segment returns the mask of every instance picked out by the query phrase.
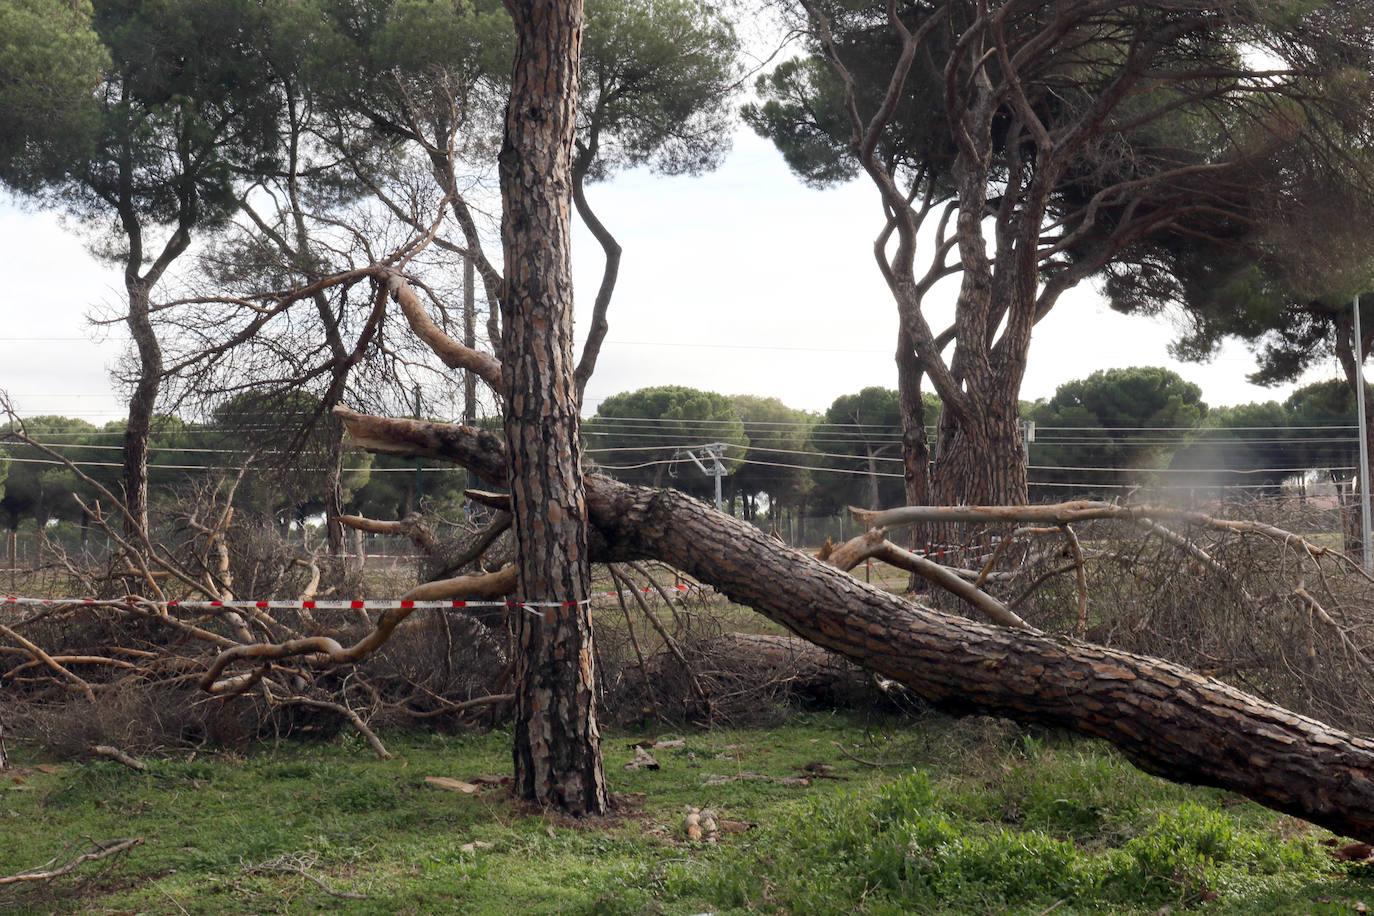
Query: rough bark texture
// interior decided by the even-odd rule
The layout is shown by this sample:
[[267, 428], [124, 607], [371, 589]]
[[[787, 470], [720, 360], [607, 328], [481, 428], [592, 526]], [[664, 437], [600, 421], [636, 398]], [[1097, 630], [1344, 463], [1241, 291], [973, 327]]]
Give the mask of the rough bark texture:
[[1026, 502], [1027, 484], [1024, 446], [1015, 414], [1004, 409], [1005, 400], [981, 400], [962, 422], [943, 428], [933, 475], [933, 504], [940, 505], [1020, 505]]
[[[677, 491], [631, 487], [599, 475], [587, 476], [587, 502], [601, 560], [617, 561], [653, 557], [675, 566], [813, 642], [907, 686], [932, 703], [954, 712], [980, 712], [1070, 728], [1112, 742], [1139, 768], [1176, 781], [1227, 788], [1267, 806], [1361, 840], [1374, 840], [1374, 741], [1350, 735], [1164, 661], [1074, 640], [985, 625], [908, 602], [875, 588], [807, 554], [784, 547], [753, 526], [720, 513]], [[419, 453], [463, 463], [488, 480], [501, 475], [500, 446], [488, 433], [430, 424], [345, 415], [354, 439], [393, 454]]]
[[604, 813], [608, 802], [597, 731], [590, 609], [584, 602], [589, 592], [589, 557], [578, 420], [579, 397], [574, 380], [570, 254], [571, 175], [582, 23], [581, 0], [510, 0], [518, 40], [501, 159], [506, 290], [502, 303], [503, 387], [511, 505], [518, 550], [519, 595], [526, 600], [565, 603], [517, 614], [516, 715], [514, 750], [516, 790], [521, 797], [577, 815]]
[[653, 556], [678, 567], [809, 640], [906, 685], [931, 702], [954, 711], [974, 711], [1066, 727], [1111, 741], [1139, 768], [1177, 781], [1228, 788], [1270, 807], [1360, 839], [1374, 838], [1374, 742], [1351, 736], [1164, 661], [1116, 651], [1077, 641], [988, 626], [905, 602], [802, 553], [786, 550], [753, 528], [674, 491], [648, 491], [593, 477], [588, 483], [593, 519], [614, 550]]
[[[470, 350], [476, 350], [475, 268], [472, 257], [464, 257], [463, 262], [463, 345]], [[464, 397], [463, 422], [469, 425], [475, 423], [477, 414], [476, 373], [467, 370], [464, 374]]]

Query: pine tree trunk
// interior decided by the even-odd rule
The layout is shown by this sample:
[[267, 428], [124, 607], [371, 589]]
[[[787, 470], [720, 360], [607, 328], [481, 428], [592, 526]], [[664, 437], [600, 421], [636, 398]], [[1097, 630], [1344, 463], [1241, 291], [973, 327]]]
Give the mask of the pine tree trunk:
[[[904, 491], [907, 506], [929, 505], [931, 500], [930, 457], [929, 438], [926, 429], [926, 412], [922, 394], [923, 369], [915, 351], [915, 345], [906, 331], [900, 331], [896, 357], [901, 425]], [[915, 525], [903, 536], [907, 547], [914, 551], [921, 551], [934, 541], [932, 525]], [[908, 592], [923, 591], [928, 583], [913, 572], [908, 579]]]
[[516, 610], [516, 713], [514, 752], [516, 791], [521, 798], [576, 815], [604, 814], [608, 803], [597, 728], [591, 618], [585, 599], [589, 592], [589, 550], [573, 354], [570, 242], [571, 170], [583, 10], [581, 0], [514, 0], [507, 4], [516, 24], [517, 46], [500, 169], [503, 203], [503, 239], [507, 287], [502, 302], [502, 346], [509, 491], [518, 551], [519, 597], [530, 602], [557, 602], [560, 606]]
[[914, 351], [914, 346], [906, 334], [900, 332], [897, 358], [899, 403], [900, 407], [903, 462], [904, 490], [907, 505], [929, 505], [931, 495], [929, 439], [926, 430], [926, 414], [921, 385], [923, 371]]
[[1362, 840], [1374, 839], [1374, 741], [1357, 738], [1167, 662], [1077, 641], [982, 624], [908, 603], [806, 555], [782, 550], [764, 534], [673, 491], [649, 491], [593, 476], [588, 487], [592, 516], [614, 561], [647, 555], [671, 564], [804, 638], [907, 686], [939, 707], [958, 713], [977, 712], [1070, 728], [1112, 742], [1140, 769], [1178, 782], [1229, 788], [1267, 806]]
[[[942, 430], [942, 438], [933, 467], [932, 488], [935, 505], [1024, 505], [1027, 501], [1027, 482], [1024, 444], [1015, 414], [1007, 410], [1008, 399], [988, 398], [974, 412], [972, 420]], [[951, 523], [934, 527], [933, 534], [938, 542], [975, 547], [987, 547], [995, 533], [1007, 526]], [[1008, 400], [1013, 410], [1016, 402], [1013, 396]]]
[[[475, 270], [472, 258], [466, 256], [463, 261], [463, 345], [472, 351], [476, 348]], [[477, 414], [477, 375], [471, 371], [465, 371], [464, 376], [463, 422], [470, 426], [475, 422]]]
[[1024, 505], [1026, 501], [1026, 471], [1021, 433], [1013, 416], [988, 418], [985, 422], [959, 426], [948, 441], [942, 443], [935, 463], [933, 485], [936, 505]]
[[333, 557], [341, 557], [345, 548], [343, 527], [338, 519], [343, 513], [343, 491], [342, 480], [344, 457], [342, 431], [337, 421], [329, 416], [323, 423], [329, 439], [328, 463], [325, 498], [325, 514], [328, 554]]
[[126, 279], [129, 310], [127, 321], [137, 349], [139, 372], [129, 403], [129, 414], [124, 435], [122, 459], [124, 496], [126, 507], [137, 530], [129, 530], [129, 534], [144, 538], [149, 537], [148, 520], [148, 458], [151, 427], [163, 369], [161, 349], [150, 320], [150, 288], [148, 282], [135, 276]]

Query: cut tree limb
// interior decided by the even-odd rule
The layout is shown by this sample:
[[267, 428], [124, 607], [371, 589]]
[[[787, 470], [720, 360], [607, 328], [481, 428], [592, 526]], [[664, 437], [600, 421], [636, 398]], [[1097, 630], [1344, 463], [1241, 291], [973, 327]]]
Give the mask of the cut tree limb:
[[137, 771], [143, 772], [147, 770], [147, 765], [136, 758], [117, 748], [107, 745], [95, 745], [90, 748], [91, 753], [106, 757]]
[[52, 863], [30, 871], [8, 876], [0, 876], [0, 886], [25, 882], [48, 881], [69, 873], [86, 862], [102, 860], [117, 855], [135, 847], [143, 842], [143, 837], [118, 839], [94, 843], [94, 850], [79, 855], [60, 866], [50, 867]]
[[415, 291], [398, 271], [388, 270], [382, 275], [390, 293], [400, 307], [412, 330], [448, 367], [473, 372], [499, 394], [502, 390], [502, 366], [496, 358], [479, 350], [469, 348], [450, 337], [430, 318]]
[[[1065, 727], [1109, 741], [1140, 768], [1176, 781], [1227, 788], [1267, 806], [1361, 840], [1374, 839], [1374, 741], [1356, 737], [1160, 659], [1121, 652], [1070, 639], [989, 626], [913, 604], [869, 586], [829, 564], [781, 546], [753, 526], [722, 514], [679, 492], [632, 487], [599, 475], [586, 477], [590, 518], [604, 539], [605, 560], [655, 558], [671, 564], [805, 638], [903, 684], [939, 707], [960, 712], [978, 712]], [[487, 477], [500, 465], [487, 463], [500, 445], [473, 430], [412, 421], [345, 420], [354, 436], [381, 443], [389, 454], [407, 454], [408, 442]], [[1055, 524], [1084, 517], [1064, 518], [1045, 512], [1040, 518]], [[383, 428], [397, 430], [397, 437], [381, 442]], [[1094, 504], [1089, 512], [1120, 508]]]
[[[237, 660], [268, 662], [295, 656], [320, 656], [323, 661], [336, 664], [353, 663], [362, 660], [385, 643], [395, 628], [413, 612], [413, 608], [398, 607], [384, 611], [373, 630], [353, 645], [346, 648], [329, 636], [318, 636], [290, 640], [280, 643], [261, 643], [237, 645], [222, 652], [199, 679], [200, 688], [211, 693], [242, 692], [257, 683], [257, 679], [243, 679], [233, 678], [219, 683], [219, 676]], [[461, 595], [471, 598], [499, 597], [509, 593], [510, 579], [509, 569], [494, 573], [444, 580], [443, 598], [455, 598]]]
[[460, 576], [419, 584], [403, 594], [400, 600], [437, 600], [456, 599], [468, 596], [474, 596], [474, 581], [480, 578], [483, 582], [482, 591], [484, 596], [491, 597], [508, 595], [516, 589], [516, 572], [512, 565], [498, 571], [479, 576]]
[[13, 640], [30, 653], [34, 658], [74, 684], [82, 690], [88, 700], [94, 702], [94, 693], [90, 684], [56, 661], [39, 647], [7, 626], [0, 625], [0, 634]]
[[913, 572], [956, 595], [999, 625], [1028, 630], [1035, 630], [1002, 602], [961, 578], [953, 571], [912, 552], [903, 549], [885, 539], [885, 529], [874, 528], [842, 544], [828, 554], [828, 563], [847, 572], [864, 560], [874, 558], [909, 572]]
[[334, 712], [343, 717], [361, 734], [380, 759], [393, 759], [392, 755], [377, 736], [354, 710], [342, 704], [297, 695], [282, 698], [278, 701], [288, 704], [305, 706]]
[[[1240, 534], [1257, 534], [1286, 545], [1310, 557], [1332, 556], [1342, 558], [1341, 552], [1311, 542], [1294, 533], [1262, 522], [1219, 518], [1198, 512], [1157, 505], [1122, 505], [1093, 501], [1074, 501], [1058, 504], [1034, 506], [911, 506], [879, 511], [850, 507], [851, 513], [861, 522], [871, 528], [888, 528], [935, 522], [1027, 522], [1059, 526], [1097, 519], [1112, 519], [1134, 522], [1162, 534], [1166, 529], [1156, 530], [1158, 520], [1164, 518], [1196, 526]], [[1347, 562], [1347, 568], [1369, 580], [1374, 579], [1352, 562]], [[1206, 562], [1212, 559], [1203, 553], [1198, 558]]]

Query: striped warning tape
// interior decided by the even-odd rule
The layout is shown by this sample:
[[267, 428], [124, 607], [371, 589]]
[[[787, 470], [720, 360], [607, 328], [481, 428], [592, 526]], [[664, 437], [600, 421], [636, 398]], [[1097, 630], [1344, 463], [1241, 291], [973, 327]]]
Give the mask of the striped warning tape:
[[[464, 600], [341, 599], [279, 600], [213, 600], [191, 601], [174, 600], [165, 602], [167, 608], [204, 609], [314, 610], [374, 610], [491, 607], [519, 607], [523, 608], [572, 607], [589, 604], [598, 598], [618, 596], [616, 591], [597, 592], [582, 601], [562, 601]], [[124, 605], [130, 603], [123, 599], [62, 598], [37, 598], [3, 594], [0, 598], [2, 604], [52, 606], [78, 605], [101, 606]], [[669, 591], [687, 591], [695, 587], [687, 585], [669, 585], [662, 588]], [[638, 589], [644, 593], [653, 593], [653, 588]]]

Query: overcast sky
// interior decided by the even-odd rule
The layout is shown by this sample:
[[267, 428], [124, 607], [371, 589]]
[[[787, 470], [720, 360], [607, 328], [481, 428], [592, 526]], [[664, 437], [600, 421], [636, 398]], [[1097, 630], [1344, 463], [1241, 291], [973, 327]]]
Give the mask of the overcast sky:
[[[677, 384], [718, 391], [776, 397], [792, 407], [821, 412], [837, 397], [871, 385], [894, 387], [895, 308], [872, 259], [871, 242], [882, 223], [875, 190], [861, 181], [828, 191], [813, 191], [795, 180], [771, 145], [742, 130], [724, 166], [707, 176], [667, 178], [637, 170], [590, 189], [591, 202], [625, 250], [610, 320], [610, 335], [587, 393], [588, 409], [610, 394], [650, 385]], [[120, 304], [124, 295], [118, 268], [94, 262], [56, 217], [0, 203], [0, 248], [10, 268], [0, 345], [0, 382], [22, 414], [58, 413], [99, 423], [125, 416], [108, 374], [128, 338], [122, 328], [93, 329], [87, 316]], [[1206, 366], [1174, 362], [1165, 350], [1174, 333], [1166, 320], [1117, 316], [1085, 285], [1068, 294], [1036, 330], [1022, 397], [1050, 397], [1058, 385], [1100, 369], [1133, 365], [1167, 366], [1201, 387], [1211, 406], [1284, 398], [1296, 385], [1267, 390], [1245, 382], [1255, 363], [1243, 346], [1232, 345]], [[573, 251], [579, 315], [590, 306], [602, 270], [599, 246], [580, 231]], [[1336, 376], [1335, 363], [1318, 367], [1306, 381]], [[931, 317], [937, 327], [948, 312]]]

